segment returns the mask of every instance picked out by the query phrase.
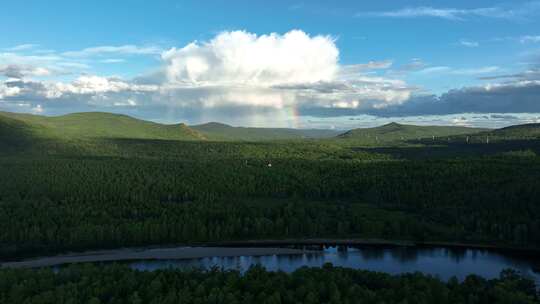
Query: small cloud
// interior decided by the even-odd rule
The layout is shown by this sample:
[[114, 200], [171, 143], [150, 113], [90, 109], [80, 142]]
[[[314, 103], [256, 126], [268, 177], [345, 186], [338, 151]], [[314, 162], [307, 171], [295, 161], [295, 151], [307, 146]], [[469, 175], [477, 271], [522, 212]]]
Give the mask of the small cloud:
[[430, 7], [417, 7], [413, 8], [406, 8], [398, 10], [391, 11], [360, 13], [356, 15], [360, 17], [365, 16], [383, 17], [396, 18], [405, 18], [428, 17], [434, 17], [446, 19], [453, 20], [461, 19], [460, 15], [464, 14], [460, 10], [449, 8], [445, 8], [441, 9]]
[[9, 51], [15, 51], [13, 52], [19, 51], [23, 51], [33, 49], [39, 46], [40, 45], [34, 44], [20, 44], [22, 45], [18, 45], [11, 48], [5, 49]]
[[291, 5], [287, 8], [290, 10], [297, 10], [301, 9], [306, 5], [303, 3], [298, 3]]
[[471, 48], [475, 48], [479, 46], [479, 44], [478, 42], [464, 39], [463, 39], [459, 41], [459, 44], [463, 46]]
[[61, 67], [69, 68], [84, 69], [90, 69], [90, 66], [84, 63], [76, 62], [59, 62], [57, 65]]
[[536, 15], [540, 12], [540, 1], [533, 1], [513, 6], [500, 6], [473, 8], [439, 8], [426, 6], [412, 7], [389, 11], [363, 12], [356, 14], [357, 17], [374, 17], [397, 18], [426, 18], [426, 17], [443, 19], [453, 21], [462, 21], [468, 18], [477, 17], [513, 20], [527, 20]]
[[387, 69], [391, 67], [393, 63], [391, 60], [385, 60], [383, 61], [371, 61], [367, 63], [359, 64], [354, 64], [341, 66], [339, 70], [339, 75], [341, 78], [354, 77], [358, 76], [361, 73], [372, 70]]
[[123, 45], [121, 46], [101, 46], [86, 48], [82, 50], [78, 51], [70, 51], [62, 53], [63, 56], [72, 57], [86, 57], [101, 56], [107, 54], [139, 55], [157, 55], [161, 54], [163, 50], [159, 47], [155, 46], [144, 46], [144, 47], [133, 45]]
[[423, 62], [420, 58], [413, 58], [410, 63], [402, 65], [396, 70], [399, 72], [409, 72], [421, 70], [427, 66], [427, 64]]
[[469, 121], [468, 121], [466, 117], [462, 116], [460, 117], [456, 117], [451, 120], [452, 125], [466, 127], [471, 127], [471, 125]]
[[504, 114], [492, 114], [491, 113], [490, 118], [495, 119], [513, 120], [519, 119], [518, 118], [518, 117], [514, 115]]
[[536, 43], [540, 42], [540, 35], [533, 36], [527, 35], [525, 36], [520, 37], [519, 41], [524, 44], [527, 43]]
[[39, 114], [43, 113], [44, 110], [40, 104], [37, 104], [35, 107], [31, 108], [31, 110], [30, 111], [35, 114]]
[[430, 74], [443, 72], [447, 72], [453, 70], [449, 67], [445, 66], [435, 66], [433, 67], [429, 67], [418, 71], [418, 73], [423, 74]]
[[532, 67], [524, 71], [518, 73], [510, 74], [497, 75], [491, 76], [479, 77], [480, 80], [493, 80], [504, 79], [516, 81], [540, 81], [540, 68]]
[[114, 58], [112, 59], [105, 59], [100, 61], [100, 62], [105, 63], [121, 63], [125, 62], [125, 59]]
[[0, 75], [3, 75], [9, 78], [21, 79], [28, 76], [47, 76], [51, 74], [51, 71], [45, 68], [41, 67], [37, 67], [26, 65], [21, 65], [11, 64], [6, 66], [0, 66]]
[[130, 98], [129, 98], [125, 100], [127, 101], [123, 101], [115, 102], [113, 104], [114, 106], [125, 107], [132, 107], [137, 106], [137, 102], [134, 100]]
[[470, 75], [485, 74], [495, 72], [499, 70], [499, 67], [495, 66], [487, 66], [485, 67], [474, 68], [466, 69], [456, 69], [451, 71], [452, 74], [461, 75]]
[[498, 71], [500, 67], [494, 66], [490, 66], [474, 68], [458, 69], [453, 68], [446, 66], [437, 66], [433, 67], [429, 67], [419, 71], [416, 73], [423, 74], [431, 74], [440, 73], [458, 75], [473, 75], [490, 73]]
[[32, 53], [37, 54], [52, 54], [56, 53], [56, 51], [51, 49], [37, 49], [32, 51], [34, 52]]

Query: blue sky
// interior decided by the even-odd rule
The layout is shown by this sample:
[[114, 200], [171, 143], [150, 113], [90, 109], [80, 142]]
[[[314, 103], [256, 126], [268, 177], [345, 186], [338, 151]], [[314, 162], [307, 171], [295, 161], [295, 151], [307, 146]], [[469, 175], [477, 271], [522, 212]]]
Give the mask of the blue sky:
[[78, 111], [103, 111], [118, 112], [156, 121], [198, 123], [217, 120], [237, 125], [350, 128], [358, 124], [374, 125], [392, 120], [422, 123], [498, 126], [540, 120], [540, 9], [540, 1], [341, 1], [337, 3], [326, 1], [211, 1], [70, 1], [12, 1], [3, 4], [0, 13], [0, 27], [4, 29], [0, 39], [0, 110], [56, 115]]

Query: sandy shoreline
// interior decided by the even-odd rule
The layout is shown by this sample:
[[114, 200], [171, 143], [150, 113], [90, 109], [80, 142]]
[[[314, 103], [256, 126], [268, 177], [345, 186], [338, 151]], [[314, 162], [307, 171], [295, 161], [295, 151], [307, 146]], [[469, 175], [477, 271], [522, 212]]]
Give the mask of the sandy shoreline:
[[317, 253], [314, 251], [310, 251], [298, 249], [284, 248], [243, 248], [221, 247], [173, 247], [175, 248], [122, 249], [114, 250], [92, 251], [74, 254], [69, 254], [25, 260], [24, 261], [8, 262], [0, 264], [0, 268], [28, 268], [47, 267], [75, 263], [98, 262], [126, 261], [133, 260], [163, 260], [186, 259], [195, 259], [209, 257], [257, 256], [274, 255], [297, 255], [307, 253]]

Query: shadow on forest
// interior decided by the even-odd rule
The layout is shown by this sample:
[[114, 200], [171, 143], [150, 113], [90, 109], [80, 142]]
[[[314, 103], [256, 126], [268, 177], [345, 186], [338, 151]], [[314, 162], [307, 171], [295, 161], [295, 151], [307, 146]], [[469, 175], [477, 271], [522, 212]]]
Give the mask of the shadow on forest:
[[395, 158], [411, 159], [442, 158], [469, 157], [486, 156], [499, 155], [510, 152], [523, 151], [531, 151], [540, 155], [540, 140], [509, 140], [490, 143], [466, 143], [456, 142], [452, 143], [444, 142], [440, 142], [426, 143], [426, 141], [409, 141], [406, 143], [416, 145], [414, 146], [378, 147], [370, 148], [362, 147], [352, 148], [356, 151], [373, 152], [390, 155]]

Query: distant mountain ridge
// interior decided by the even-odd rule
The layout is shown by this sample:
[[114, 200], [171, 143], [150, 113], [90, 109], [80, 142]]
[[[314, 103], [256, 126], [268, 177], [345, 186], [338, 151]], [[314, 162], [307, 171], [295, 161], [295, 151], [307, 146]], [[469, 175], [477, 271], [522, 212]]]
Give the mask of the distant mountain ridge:
[[314, 129], [270, 128], [236, 127], [216, 122], [190, 126], [182, 123], [169, 125], [152, 122], [134, 118], [126, 115], [101, 112], [94, 112], [76, 113], [51, 117], [38, 115], [4, 112], [0, 112], [0, 143], [4, 146], [15, 146], [33, 142], [43, 139], [66, 140], [75, 140], [89, 138], [180, 140], [241, 141], [293, 140], [334, 138], [338, 140], [348, 139], [368, 143], [387, 142], [403, 140], [411, 140], [435, 137], [442, 138], [463, 135], [486, 136], [503, 139], [540, 139], [540, 123], [518, 125], [494, 130], [488, 129], [453, 126], [421, 126], [392, 123], [372, 128], [360, 128], [340, 133], [334, 130]]
[[266, 128], [244, 127], [234, 127], [226, 124], [214, 122], [189, 126], [193, 129], [205, 135], [208, 139], [213, 140], [242, 141], [254, 141], [277, 140], [285, 140], [313, 138], [328, 138], [337, 136], [340, 132], [338, 131], [326, 129], [303, 129], [281, 128]]
[[371, 128], [360, 128], [351, 130], [339, 135], [338, 137], [344, 139], [356, 139], [382, 141], [409, 140], [436, 137], [470, 134], [487, 131], [488, 129], [453, 126], [421, 126], [401, 124], [393, 122], [388, 124]]

